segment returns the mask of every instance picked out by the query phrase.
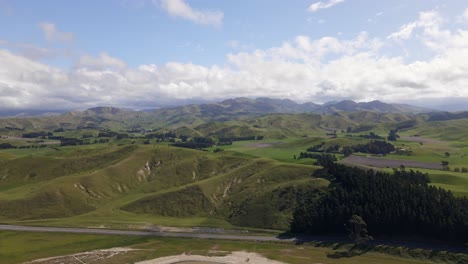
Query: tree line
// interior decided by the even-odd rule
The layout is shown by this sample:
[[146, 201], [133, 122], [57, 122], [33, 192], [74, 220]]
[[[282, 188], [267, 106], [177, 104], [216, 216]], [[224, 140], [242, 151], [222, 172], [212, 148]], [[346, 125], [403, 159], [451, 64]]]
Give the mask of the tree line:
[[310, 152], [329, 153], [336, 153], [334, 154], [341, 153], [346, 157], [350, 155], [355, 152], [367, 153], [372, 154], [387, 154], [396, 150], [393, 144], [383, 141], [377, 140], [373, 140], [365, 144], [360, 144], [352, 146], [348, 146], [342, 147], [338, 144], [331, 145], [327, 147], [324, 142], [321, 143], [308, 148], [306, 152], [300, 152], [298, 159], [308, 158], [312, 158], [316, 159], [321, 155], [319, 154], [310, 153]]
[[410, 237], [415, 236], [461, 242], [468, 242], [468, 201], [467, 197], [457, 198], [449, 191], [429, 185], [429, 179], [427, 175], [417, 171], [401, 169], [391, 173], [377, 172], [370, 170], [366, 171], [358, 168], [352, 168], [330, 161], [320, 164], [325, 167], [315, 172], [315, 176], [328, 178], [331, 182], [327, 192], [313, 190], [300, 194], [298, 200], [291, 225], [291, 231], [298, 233], [321, 234], [346, 234], [346, 229], [344, 225], [352, 215], [359, 215], [367, 222], [369, 233], [375, 236], [387, 236], [400, 235]]

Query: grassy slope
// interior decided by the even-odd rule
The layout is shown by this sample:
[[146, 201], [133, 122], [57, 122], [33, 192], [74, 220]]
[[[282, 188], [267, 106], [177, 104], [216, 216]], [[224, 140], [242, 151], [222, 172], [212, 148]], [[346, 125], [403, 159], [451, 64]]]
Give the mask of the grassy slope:
[[[75, 147], [64, 147], [57, 151], [51, 148], [38, 149], [2, 150], [0, 154], [0, 222], [42, 225], [130, 228], [144, 228], [155, 224], [169, 226], [215, 226], [227, 228], [239, 226], [268, 227], [282, 229], [287, 228], [291, 215], [291, 193], [302, 188], [323, 188], [329, 183], [325, 180], [311, 178], [313, 159], [295, 160], [293, 156], [313, 145], [324, 142], [328, 145], [338, 144], [345, 146], [365, 141], [357, 137], [345, 138], [340, 132], [337, 139], [323, 137], [329, 129], [343, 129], [347, 127], [372, 126], [372, 130], [383, 137], [396, 124], [409, 120], [408, 116], [361, 113], [322, 117], [315, 115], [273, 115], [226, 123], [216, 122], [203, 126], [201, 120], [189, 120], [192, 125], [180, 128], [180, 132], [199, 137], [207, 133], [218, 136], [266, 135], [266, 141], [235, 142], [232, 146], [222, 146], [225, 151], [217, 154], [162, 146], [140, 146], [135, 149], [106, 144]], [[159, 249], [151, 254], [132, 255], [121, 262], [184, 252], [188, 246], [195, 249], [206, 250], [216, 245], [225, 250], [246, 249], [262, 253], [271, 258], [294, 263], [314, 262], [327, 263], [428, 263], [428, 260], [404, 259], [373, 253], [347, 259], [333, 259], [325, 257], [332, 249], [302, 247], [234, 242], [204, 241], [179, 239], [167, 240], [153, 239], [145, 246]], [[0, 241], [9, 241], [0, 245], [0, 263], [16, 263], [23, 260], [92, 249], [145, 242], [149, 239], [52, 234], [25, 234], [0, 231]], [[447, 159], [452, 167], [468, 166], [468, 144], [464, 136], [468, 130], [467, 119], [424, 123], [419, 119], [416, 127], [404, 130], [399, 134], [408, 136], [416, 134], [439, 140], [422, 144], [412, 141], [398, 140], [396, 145], [413, 149], [413, 156], [390, 155], [388, 157], [434, 162]], [[468, 174], [449, 171], [422, 170], [429, 173], [434, 185], [452, 190], [458, 195], [468, 195]], [[117, 129], [124, 127], [117, 121], [104, 121], [100, 123]], [[150, 125], [161, 126], [148, 117], [139, 117]], [[24, 126], [37, 126], [36, 120], [24, 120]], [[188, 120], [167, 120], [177, 127]], [[447, 151], [452, 155], [447, 158], [442, 154]], [[20, 246], [28, 243], [33, 246], [26, 248]], [[259, 148], [258, 143], [271, 144]]]
[[[188, 178], [193, 182], [158, 192], [150, 193], [145, 197], [127, 205], [123, 208], [131, 212], [144, 213], [149, 213], [171, 217], [190, 216], [208, 217], [213, 216], [225, 216], [233, 214], [231, 207], [240, 206], [241, 202], [253, 206], [259, 203], [255, 199], [259, 196], [267, 194], [274, 190], [285, 189], [284, 183], [300, 185], [305, 184], [312, 185], [308, 180], [313, 169], [309, 166], [284, 164], [268, 159], [242, 159], [230, 156], [228, 152], [219, 158], [208, 158], [199, 162], [195, 168], [181, 170], [189, 173]], [[265, 213], [268, 223], [261, 223], [254, 217], [243, 222], [235, 221], [229, 218], [230, 222], [237, 225], [286, 229], [291, 216], [292, 210], [281, 210], [270, 200], [269, 205], [276, 207], [271, 214]], [[318, 187], [326, 186], [328, 182], [314, 181], [314, 185]], [[279, 215], [286, 220], [278, 219]]]
[[[48, 221], [58, 225], [106, 225], [124, 227], [134, 221], [144, 225], [153, 223], [185, 226], [198, 225], [211, 225], [227, 227], [234, 225], [267, 226], [282, 229], [287, 227], [291, 211], [283, 210], [280, 198], [283, 192], [293, 192], [297, 186], [325, 186], [327, 182], [317, 181], [309, 177], [314, 168], [300, 164], [312, 164], [310, 159], [294, 160], [293, 156], [311, 146], [319, 143], [347, 145], [362, 141], [361, 138], [304, 138], [269, 141], [254, 141], [236, 142], [231, 146], [223, 147], [226, 151], [216, 154], [161, 146], [143, 146], [124, 154], [126, 158], [122, 159], [117, 155], [119, 147], [85, 146], [78, 148], [64, 148], [59, 152], [48, 149], [39, 149], [31, 156], [26, 156], [24, 150], [9, 150], [6, 155], [17, 155], [17, 159], [4, 159], [2, 169], [17, 177], [4, 178], [0, 183], [3, 214], [3, 221], [41, 221], [55, 217], [66, 217]], [[466, 194], [466, 174], [440, 171], [427, 171], [435, 185], [450, 189], [460, 195]], [[451, 146], [427, 143], [421, 146], [418, 142], [400, 141], [396, 143], [414, 147], [415, 155], [409, 157], [397, 156], [404, 159], [440, 160], [441, 151], [447, 148], [457, 153]], [[266, 219], [244, 217], [240, 214], [229, 216], [232, 212], [241, 209], [254, 217], [258, 211], [268, 211], [272, 214]], [[25, 176], [20, 168], [37, 167], [41, 169], [36, 177]], [[109, 163], [87, 164], [97, 156], [111, 156]], [[79, 160], [71, 164], [85, 164], [85, 171], [74, 171], [72, 166], [64, 166], [71, 160]], [[59, 168], [64, 174], [57, 178], [51, 173]], [[149, 173], [145, 168], [147, 162], [152, 163]], [[257, 143], [266, 144], [266, 147], [257, 147]], [[449, 159], [456, 160], [458, 155], [454, 154]], [[233, 203], [231, 207], [224, 206]]]
[[[339, 131], [336, 139], [323, 137], [330, 128], [344, 129], [348, 126], [355, 127], [371, 125], [376, 133], [384, 137], [390, 128], [412, 119], [410, 116], [363, 112], [350, 114], [343, 113], [326, 116], [310, 114], [278, 114], [262, 116], [242, 121], [199, 123], [179, 128], [193, 135], [235, 136], [266, 135], [265, 141], [252, 141], [236, 142], [231, 146], [223, 146], [224, 152], [216, 154], [161, 146], [140, 146], [137, 150], [121, 148], [108, 144], [61, 148], [57, 151], [51, 148], [18, 150], [3, 150], [0, 154], [0, 205], [4, 221], [19, 220], [38, 221], [52, 217], [68, 217], [51, 221], [57, 224], [75, 223], [96, 225], [107, 222], [110, 217], [117, 225], [134, 221], [145, 223], [173, 223], [185, 226], [192, 224], [205, 225], [231, 226], [223, 218], [233, 212], [225, 210], [244, 210], [252, 213], [259, 210], [272, 210], [278, 222], [268, 224], [282, 229], [287, 222], [289, 212], [281, 210], [281, 202], [275, 199], [288, 189], [311, 185], [322, 187], [327, 184], [308, 177], [315, 167], [305, 166], [314, 163], [311, 159], [295, 160], [294, 156], [313, 145], [325, 142], [326, 146], [337, 144], [344, 146], [360, 143], [366, 141], [358, 137], [346, 138]], [[417, 134], [442, 140], [423, 144], [413, 141], [398, 140], [395, 145], [414, 150], [412, 156], [389, 155], [388, 158], [405, 159], [430, 162], [450, 161], [450, 167], [460, 167], [468, 164], [468, 144], [461, 135], [468, 128], [464, 119], [426, 123], [418, 119], [415, 127], [404, 130], [399, 134], [407, 136]], [[435, 185], [450, 189], [460, 195], [467, 194], [467, 174], [451, 172], [427, 171]], [[233, 224], [245, 224], [238, 216], [227, 218]], [[271, 208], [252, 206], [272, 201]], [[261, 226], [271, 220], [259, 221], [252, 220], [255, 226]], [[442, 155], [445, 151], [452, 153], [448, 159]], [[194, 204], [194, 208], [182, 207], [190, 202]], [[227, 202], [235, 203], [233, 207], [224, 206]], [[358, 132], [354, 136], [368, 132]], [[192, 195], [197, 195], [194, 201]]]
[[[216, 154], [199, 151], [157, 145], [155, 146], [129, 146], [105, 148], [90, 148], [86, 147], [58, 153], [54, 156], [42, 155], [20, 156], [14, 159], [4, 160], [1, 172], [5, 177], [0, 182], [0, 204], [2, 221], [45, 224], [93, 226], [105, 225], [124, 227], [129, 223], [174, 225], [189, 226], [197, 225], [232, 226], [223, 219], [228, 212], [224, 208], [229, 198], [238, 203], [274, 190], [279, 191], [291, 185], [309, 185], [326, 186], [326, 181], [307, 181], [314, 167], [299, 165], [290, 165], [269, 159], [253, 159], [232, 155], [228, 152]], [[279, 213], [269, 215], [271, 227], [286, 229], [292, 211], [275, 209]], [[262, 226], [252, 220], [241, 224], [249, 226]], [[283, 219], [278, 224], [272, 220], [279, 214]], [[35, 177], [30, 176], [30, 171], [36, 171]], [[50, 154], [54, 152], [42, 152]]]

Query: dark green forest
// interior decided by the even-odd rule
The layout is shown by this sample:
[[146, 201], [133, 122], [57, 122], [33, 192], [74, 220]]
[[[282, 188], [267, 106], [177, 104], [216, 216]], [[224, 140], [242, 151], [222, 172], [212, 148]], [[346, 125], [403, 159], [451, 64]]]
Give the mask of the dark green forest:
[[429, 179], [427, 175], [413, 170], [395, 169], [393, 174], [348, 167], [330, 161], [321, 163], [325, 167], [316, 172], [315, 176], [327, 178], [332, 182], [327, 193], [314, 190], [301, 194], [296, 208], [290, 230], [295, 233], [320, 234], [343, 234], [347, 232], [345, 224], [352, 215], [359, 215], [364, 219], [368, 226], [369, 233], [374, 236], [387, 237], [397, 236], [402, 237], [417, 237], [459, 242], [468, 242], [468, 198], [456, 198], [451, 192], [429, 185]]

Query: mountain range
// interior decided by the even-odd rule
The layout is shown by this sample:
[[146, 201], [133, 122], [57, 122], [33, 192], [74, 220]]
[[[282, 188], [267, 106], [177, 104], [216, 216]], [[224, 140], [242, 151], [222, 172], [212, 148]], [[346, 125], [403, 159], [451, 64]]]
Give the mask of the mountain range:
[[[338, 112], [346, 112], [373, 111], [381, 113], [416, 113], [435, 112], [435, 110], [404, 104], [389, 104], [377, 100], [369, 102], [355, 102], [350, 100], [346, 100], [337, 102], [329, 102], [322, 105], [310, 102], [300, 104], [288, 99], [273, 99], [264, 97], [253, 99], [240, 97], [238, 98], [230, 99], [215, 103], [199, 104], [194, 104], [172, 107], [167, 107], [154, 110], [143, 110], [138, 112], [154, 113], [157, 115], [162, 115], [174, 113], [184, 113], [191, 114], [195, 116], [202, 116], [219, 118], [236, 116], [254, 116], [263, 114], [278, 113], [307, 113], [330, 114]], [[25, 117], [52, 116], [67, 112], [53, 111], [55, 112], [37, 110], [23, 111], [11, 111], [0, 111], [0, 116], [7, 117]], [[111, 107], [97, 107], [88, 109], [84, 112], [89, 114], [93, 113], [98, 114], [115, 114], [119, 108]], [[131, 112], [130, 108], [124, 111]]]
[[458, 119], [464, 117], [467, 113], [456, 113], [436, 112], [426, 109], [409, 105], [389, 104], [379, 101], [360, 103], [351, 101], [331, 102], [321, 105], [310, 103], [300, 104], [287, 99], [281, 99], [259, 98], [255, 99], [241, 98], [235, 98], [216, 103], [196, 104], [152, 110], [137, 111], [130, 109], [110, 107], [97, 107], [88, 109], [84, 111], [73, 111], [51, 116], [0, 118], [0, 128], [33, 131], [62, 129], [69, 130], [81, 129], [92, 130], [109, 129], [115, 131], [173, 131], [181, 135], [196, 136], [214, 136], [231, 137], [256, 135], [260, 134], [272, 137], [299, 136], [311, 130], [322, 129], [329, 130], [356, 127], [367, 124], [382, 124], [387, 123], [398, 124], [402, 122], [417, 122], [421, 121]]

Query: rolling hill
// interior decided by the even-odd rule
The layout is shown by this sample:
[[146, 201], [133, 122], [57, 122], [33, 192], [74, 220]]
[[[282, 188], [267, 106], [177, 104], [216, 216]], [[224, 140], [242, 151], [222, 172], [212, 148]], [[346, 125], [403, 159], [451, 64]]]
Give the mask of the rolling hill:
[[[155, 225], [170, 226], [205, 226], [231, 228], [251, 228], [288, 230], [300, 196], [313, 193], [311, 201], [318, 197], [323, 197], [333, 189], [333, 180], [324, 174], [317, 173], [321, 153], [336, 155], [339, 161], [344, 159], [346, 149], [351, 149], [354, 157], [374, 155], [385, 163], [386, 159], [407, 164], [402, 161], [424, 162], [439, 165], [441, 161], [448, 161], [451, 166], [438, 170], [424, 167], [430, 174], [431, 185], [451, 190], [458, 196], [465, 196], [467, 148], [465, 140], [466, 122], [465, 113], [447, 113], [435, 112], [415, 113], [406, 111], [404, 106], [391, 105], [380, 102], [358, 103], [347, 101], [330, 103], [323, 106], [300, 104], [287, 100], [237, 98], [213, 104], [191, 105], [148, 112], [108, 107], [98, 107], [51, 117], [9, 118], [0, 119], [1, 148], [0, 153], [0, 221], [4, 223], [65, 226], [132, 228], [148, 228]], [[383, 154], [361, 150], [375, 139], [385, 140], [391, 130], [398, 130], [401, 138], [391, 144], [395, 150]], [[378, 168], [356, 162], [356, 166], [382, 170], [392, 170], [389, 165]], [[65, 138], [78, 140], [76, 146], [63, 144]], [[182, 147], [192, 147], [199, 142], [208, 144], [195, 150]]]
[[176, 107], [163, 108], [152, 111], [136, 111], [111, 107], [97, 107], [82, 111], [75, 111], [47, 116], [36, 116], [30, 117], [24, 116], [20, 118], [14, 117], [0, 119], [0, 127], [11, 127], [23, 129], [55, 129], [59, 128], [74, 129], [81, 127], [86, 128], [126, 129], [134, 127], [143, 127], [155, 129], [175, 129], [182, 126], [195, 126], [210, 121], [226, 121], [243, 120], [269, 114], [277, 114], [314, 113], [325, 115], [340, 113], [360, 112], [364, 111], [368, 112], [400, 114], [407, 114], [426, 113], [431, 111], [427, 109], [407, 105], [395, 104], [388, 104], [378, 101], [363, 103], [358, 103], [351, 101], [332, 102], [322, 105], [311, 103], [300, 104], [287, 99], [281, 99], [259, 98], [255, 99], [243, 98], [235, 98], [216, 103], [206, 104], [195, 104]]
[[[171, 147], [127, 146], [108, 148], [102, 146], [88, 149], [75, 150], [71, 149], [66, 154], [49, 152], [49, 156], [25, 156], [1, 161], [0, 180], [0, 218], [2, 222], [39, 221], [58, 219], [62, 222], [99, 223], [106, 225], [108, 216], [115, 222], [123, 223], [131, 219], [137, 222], [143, 218], [150, 222], [162, 218], [180, 218], [183, 222], [193, 218], [213, 219], [235, 225], [268, 228], [284, 229], [288, 226], [294, 208], [295, 196], [302, 187], [322, 189], [328, 185], [328, 180], [310, 177], [313, 167], [302, 165], [287, 164], [268, 159], [239, 157], [227, 153], [217, 154]], [[262, 218], [254, 217], [258, 210], [266, 213]]]

